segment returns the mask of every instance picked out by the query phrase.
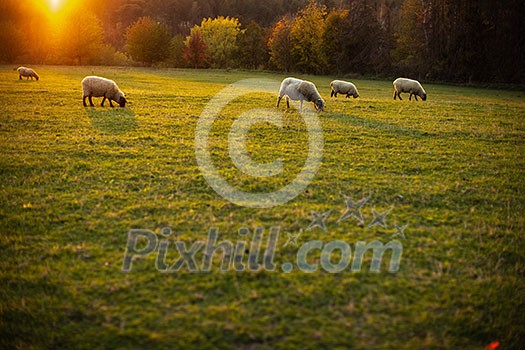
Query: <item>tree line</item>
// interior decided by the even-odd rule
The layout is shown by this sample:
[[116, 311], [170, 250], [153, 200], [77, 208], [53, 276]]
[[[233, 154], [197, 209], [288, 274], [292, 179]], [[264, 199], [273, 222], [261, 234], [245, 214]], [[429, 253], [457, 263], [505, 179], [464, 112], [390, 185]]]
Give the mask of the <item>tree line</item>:
[[8, 63], [33, 63], [121, 65], [138, 65], [169, 67], [270, 69], [298, 73], [382, 76], [402, 75], [423, 80], [437, 80], [459, 82], [492, 82], [525, 83], [524, 55], [525, 27], [520, 23], [525, 3], [519, 0], [279, 0], [84, 0], [79, 8], [63, 11], [59, 22], [57, 14], [46, 14], [44, 7], [16, 0], [3, 0], [0, 4], [0, 61]]

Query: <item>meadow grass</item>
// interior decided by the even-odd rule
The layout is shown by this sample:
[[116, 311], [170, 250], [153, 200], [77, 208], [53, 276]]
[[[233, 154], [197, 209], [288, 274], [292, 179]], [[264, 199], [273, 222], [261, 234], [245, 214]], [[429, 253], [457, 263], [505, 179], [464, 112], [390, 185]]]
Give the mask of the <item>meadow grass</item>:
[[[525, 92], [470, 88], [426, 84], [427, 102], [393, 101], [391, 81], [354, 80], [362, 96], [358, 99], [328, 98], [330, 77], [305, 76], [316, 83], [328, 106], [319, 116], [323, 127], [324, 149], [321, 167], [306, 191], [284, 205], [267, 209], [249, 209], [230, 204], [211, 189], [198, 169], [194, 148], [195, 126], [206, 105], [224, 86], [246, 78], [283, 79], [284, 75], [263, 72], [86, 67], [36, 67], [41, 81], [20, 81], [11, 66], [0, 67], [0, 347], [19, 349], [118, 349], [229, 348], [252, 349], [479, 349], [497, 339], [504, 349], [517, 349], [525, 343], [525, 286], [524, 201]], [[158, 232], [164, 225], [173, 228], [173, 238], [190, 243], [205, 239], [210, 226], [219, 228], [222, 239], [239, 241], [238, 229], [279, 226], [282, 234], [276, 251], [276, 272], [217, 272], [193, 274], [184, 269], [176, 273], [157, 272], [153, 255], [134, 262], [130, 274], [121, 271], [129, 228], [141, 228]], [[281, 106], [283, 128], [258, 123], [249, 133], [247, 148], [255, 162], [268, 162], [281, 157], [286, 170], [279, 176], [255, 180], [237, 170], [228, 157], [228, 133], [235, 117], [253, 108], [274, 108], [277, 96], [263, 93], [237, 97], [218, 117], [211, 133], [211, 154], [220, 173], [239, 188], [250, 192], [275, 190], [293, 179], [306, 160], [308, 135], [298, 111]], [[323, 271], [282, 273], [281, 264], [293, 260], [298, 248], [283, 246], [287, 233], [302, 232], [298, 244], [311, 240], [356, 242], [391, 241], [395, 225], [408, 224], [399, 273], [388, 273], [386, 260], [380, 273], [350, 271], [333, 274]], [[129, 109], [103, 107], [83, 108], [80, 80], [91, 73], [114, 79], [128, 96]], [[363, 209], [364, 228], [353, 218], [337, 223], [345, 208], [343, 194], [358, 200], [370, 194], [371, 199]], [[305, 230], [312, 221], [311, 211], [328, 212], [327, 233], [318, 228]], [[386, 228], [367, 226], [375, 211], [390, 209]], [[179, 257], [172, 249], [167, 259], [172, 263]]]

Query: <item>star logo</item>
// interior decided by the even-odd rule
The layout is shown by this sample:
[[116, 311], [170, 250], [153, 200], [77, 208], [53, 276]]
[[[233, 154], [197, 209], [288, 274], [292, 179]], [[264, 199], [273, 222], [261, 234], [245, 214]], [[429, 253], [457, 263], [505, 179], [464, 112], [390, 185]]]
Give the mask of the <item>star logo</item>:
[[337, 220], [337, 224], [338, 223], [352, 216], [359, 220], [360, 223], [363, 223], [364, 221], [361, 210], [371, 197], [370, 195], [358, 201], [354, 201], [348, 196], [344, 196], [346, 203], [346, 209], [342, 216]]
[[326, 224], [325, 222], [332, 210], [328, 210], [327, 212], [320, 214], [313, 211], [311, 211], [313, 218], [312, 222], [310, 224], [307, 229], [308, 230], [318, 227], [322, 229], [325, 233], [326, 231]]
[[372, 212], [374, 217], [368, 226], [368, 228], [370, 228], [376, 225], [380, 225], [381, 227], [386, 228], [386, 218], [393, 208], [393, 206], [390, 207], [390, 208], [383, 212], [377, 212], [377, 211], [373, 209]]
[[297, 238], [301, 235], [302, 231], [301, 229], [300, 232], [296, 234], [287, 233], [287, 237], [288, 237], [286, 242], [283, 246], [283, 247], [287, 247], [288, 245], [292, 245], [296, 247], [298, 247]]
[[392, 238], [396, 238], [399, 237], [402, 239], [406, 239], [405, 233], [404, 232], [409, 225], [407, 224], [402, 226], [394, 225], [394, 226], [396, 230], [396, 233], [393, 234]]

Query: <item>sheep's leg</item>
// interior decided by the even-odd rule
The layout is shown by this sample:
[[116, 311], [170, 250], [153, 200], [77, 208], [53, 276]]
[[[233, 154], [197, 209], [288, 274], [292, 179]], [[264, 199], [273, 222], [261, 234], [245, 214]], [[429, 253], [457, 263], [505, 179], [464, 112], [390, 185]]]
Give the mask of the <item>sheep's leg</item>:
[[300, 113], [302, 113], [303, 104], [303, 100], [301, 98], [300, 103]]
[[289, 98], [287, 95], [286, 98], [287, 108], [290, 108], [289, 99]]
[[89, 95], [88, 97], [90, 104], [91, 107], [95, 107], [94, 106], [92, 99], [92, 95]]
[[86, 107], [87, 107], [86, 100], [87, 96], [83, 96], [83, 106]]
[[112, 104], [112, 100], [108, 98], [109, 104], [110, 102], [110, 107], [113, 108], [114, 108], [114, 105]]
[[398, 91], [397, 95], [400, 101], [401, 99], [402, 101], [401, 95], [400, 91], [399, 93]]
[[397, 91], [394, 90], [394, 92], [393, 99], [396, 100], [397, 95]]
[[411, 101], [412, 97], [413, 94], [411, 92], [409, 95], [409, 101]]
[[332, 89], [331, 93], [331, 97], [330, 95], [331, 99], [334, 95], [334, 92]]
[[106, 98], [104, 95], [101, 105], [101, 107], [104, 107], [104, 103], [106, 99]]
[[279, 96], [276, 106], [276, 108], [278, 108], [281, 100], [282, 98], [282, 96]]
[[418, 98], [416, 94], [414, 94], [415, 100], [418, 101]]
[[22, 80], [22, 75], [19, 75], [19, 80]]

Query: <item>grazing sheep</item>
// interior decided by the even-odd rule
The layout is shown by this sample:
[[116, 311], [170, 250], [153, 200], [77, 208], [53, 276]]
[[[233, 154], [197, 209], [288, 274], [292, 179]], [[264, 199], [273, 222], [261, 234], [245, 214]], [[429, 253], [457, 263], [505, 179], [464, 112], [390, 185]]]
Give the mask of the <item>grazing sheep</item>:
[[38, 75], [33, 69], [21, 66], [21, 67], [16, 68], [13, 70], [17, 70], [19, 74], [19, 80], [22, 80], [22, 77], [26, 77], [28, 81], [30, 77], [32, 81], [34, 77], [37, 81], [39, 80], [39, 76]]
[[405, 78], [398, 78], [393, 82], [394, 90], [394, 101], [397, 95], [401, 101], [402, 99], [400, 94], [403, 92], [410, 93], [409, 99], [410, 101], [413, 94], [417, 102], [418, 101], [417, 96], [421, 97], [422, 101], [426, 101], [427, 95], [421, 84], [416, 80], [409, 79]]
[[120, 90], [115, 82], [111, 80], [100, 77], [94, 76], [89, 76], [82, 79], [83, 97], [83, 103], [84, 107], [87, 107], [86, 102], [86, 98], [89, 98], [90, 106], [93, 107], [92, 97], [104, 97], [100, 106], [104, 107], [104, 103], [106, 99], [108, 99], [111, 107], [114, 107], [112, 101], [117, 102], [121, 107], [125, 107], [126, 101], [127, 103], [124, 93]]
[[316, 110], [319, 111], [324, 111], [325, 101], [321, 97], [315, 86], [312, 82], [302, 80], [290, 77], [283, 80], [280, 87], [279, 97], [277, 103], [276, 107], [278, 107], [281, 100], [285, 95], [288, 109], [290, 107], [289, 103], [289, 99], [296, 100], [300, 100], [300, 110], [302, 113], [302, 105], [304, 100], [309, 102], [313, 102]]
[[356, 87], [353, 83], [339, 80], [335, 80], [330, 83], [331, 90], [332, 89], [330, 98], [331, 97], [337, 97], [337, 93], [346, 94], [346, 99], [353, 95], [353, 98], [356, 98], [360, 96]]

